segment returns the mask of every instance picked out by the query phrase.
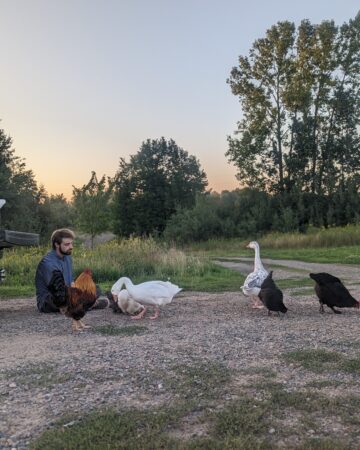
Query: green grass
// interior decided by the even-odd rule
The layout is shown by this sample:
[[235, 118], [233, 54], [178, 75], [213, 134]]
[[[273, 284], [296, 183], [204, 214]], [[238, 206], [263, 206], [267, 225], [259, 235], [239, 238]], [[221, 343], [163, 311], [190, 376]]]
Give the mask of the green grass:
[[358, 375], [360, 374], [360, 357], [358, 358], [356, 358], [346, 359], [340, 366], [343, 371], [353, 374]]
[[94, 412], [77, 421], [75, 417], [73, 426], [60, 426], [56, 429], [47, 431], [29, 447], [34, 450], [95, 450], [110, 449], [114, 450], [121, 449], [170, 448], [177, 442], [164, 433], [165, 429], [177, 419], [178, 415], [168, 408], [163, 410], [143, 411], [133, 410], [121, 414], [111, 410], [100, 412]]
[[326, 229], [309, 229], [306, 234], [294, 233], [270, 233], [262, 237], [251, 236], [247, 239], [231, 238], [233, 239], [212, 239], [208, 241], [195, 243], [186, 247], [186, 252], [190, 254], [204, 255], [212, 257], [248, 257], [252, 258], [254, 254], [253, 250], [247, 249], [246, 246], [251, 240], [258, 240], [261, 248], [261, 258], [267, 258], [300, 260], [310, 262], [320, 262], [354, 264], [360, 264], [360, 225], [349, 225], [344, 227], [337, 227]]
[[214, 292], [234, 291], [238, 291], [245, 280], [245, 276], [238, 271], [229, 269], [213, 264], [212, 264], [207, 272], [201, 275], [193, 274], [189, 273], [179, 278], [179, 285], [183, 287], [187, 290], [197, 291]]
[[318, 389], [321, 389], [331, 387], [339, 387], [344, 385], [344, 383], [343, 381], [331, 380], [319, 380], [321, 381], [316, 380], [306, 384], [306, 387]]
[[[298, 260], [308, 262], [331, 263], [356, 264], [360, 264], [360, 245], [324, 247], [282, 248], [277, 248], [263, 247], [260, 240], [261, 254], [261, 258], [281, 259]], [[229, 241], [228, 245], [223, 245], [223, 241], [216, 241], [213, 246], [208, 249], [197, 250], [197, 247], [186, 249], [190, 254], [194, 254], [200, 256], [206, 256], [210, 258], [222, 258], [230, 259], [236, 257], [247, 257], [251, 259], [254, 257], [254, 250], [246, 249], [243, 240], [236, 245], [233, 241]]]
[[32, 285], [15, 286], [11, 285], [3, 284], [1, 285], [0, 286], [0, 300], [2, 299], [17, 298], [24, 298], [31, 297], [35, 296], [35, 287], [32, 283]]
[[292, 279], [292, 278], [276, 280], [276, 283], [280, 289], [295, 288], [301, 286], [301, 287], [308, 286], [312, 286], [314, 285], [314, 281], [308, 277], [307, 278], [303, 278], [299, 279], [299, 278]]
[[312, 286], [311, 288], [309, 287], [310, 288], [298, 289], [296, 291], [292, 291], [291, 295], [292, 297], [301, 296], [306, 296], [313, 295], [314, 293], [314, 289]]
[[315, 372], [321, 372], [326, 371], [337, 368], [339, 362], [343, 362], [343, 358], [342, 354], [321, 349], [312, 349], [310, 350], [300, 350], [286, 353], [282, 357], [289, 363], [294, 363], [299, 365], [305, 368]]
[[283, 355], [283, 358], [289, 363], [294, 363], [314, 372], [322, 373], [335, 372], [343, 372], [355, 375], [360, 375], [360, 357], [351, 358], [347, 358], [341, 353], [319, 349], [313, 349], [311, 350], [302, 350], [290, 352]]
[[235, 238], [227, 239], [219, 238], [201, 242], [193, 243], [186, 248], [195, 252], [216, 252], [219, 250], [227, 254], [232, 251], [240, 252], [244, 251], [245, 247], [249, 241], [256, 240], [259, 242], [262, 248], [280, 248], [285, 249], [306, 248], [310, 247], [315, 248], [352, 246], [356, 246], [360, 245], [360, 224], [356, 225], [349, 225], [341, 227], [323, 228], [317, 228], [309, 227], [305, 233], [293, 232], [284, 233], [274, 232], [270, 232], [262, 236], [250, 236], [246, 239]]
[[314, 248], [282, 249], [262, 249], [261, 254], [263, 258], [285, 259], [305, 261], [306, 262], [331, 263], [354, 264], [360, 264], [360, 246], [355, 246], [328, 247], [318, 248]]

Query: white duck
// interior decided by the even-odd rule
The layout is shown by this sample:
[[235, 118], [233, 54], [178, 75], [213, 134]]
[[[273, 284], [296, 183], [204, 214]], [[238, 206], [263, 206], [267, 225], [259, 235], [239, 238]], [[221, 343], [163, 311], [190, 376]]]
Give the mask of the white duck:
[[168, 281], [167, 282], [161, 281], [149, 281], [134, 285], [128, 277], [121, 277], [115, 284], [116, 289], [121, 289], [124, 284], [131, 299], [140, 304], [145, 308], [137, 315], [131, 318], [136, 320], [141, 319], [145, 314], [148, 306], [154, 306], [154, 316], [150, 317], [150, 319], [156, 319], [159, 315], [160, 307], [171, 302], [174, 296], [182, 290], [182, 289]]
[[247, 248], [251, 248], [255, 250], [254, 270], [249, 274], [245, 280], [244, 284], [241, 288], [244, 294], [244, 295], [252, 297], [253, 302], [252, 308], [264, 308], [258, 296], [259, 290], [263, 282], [268, 276], [268, 271], [264, 268], [260, 258], [260, 249], [259, 244], [255, 241], [251, 241], [247, 246]]

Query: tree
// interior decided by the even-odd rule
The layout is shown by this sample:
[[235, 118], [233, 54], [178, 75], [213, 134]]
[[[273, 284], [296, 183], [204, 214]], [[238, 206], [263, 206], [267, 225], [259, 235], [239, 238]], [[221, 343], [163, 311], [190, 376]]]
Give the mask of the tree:
[[110, 205], [110, 201], [112, 193], [112, 184], [110, 180], [107, 181], [104, 175], [99, 182], [95, 173], [94, 170], [88, 183], [80, 188], [73, 187], [73, 204], [75, 217], [75, 221], [79, 229], [84, 232], [90, 234], [91, 240], [91, 246], [93, 249], [94, 239], [95, 236], [103, 232], [111, 229], [111, 225], [110, 221], [111, 217]]
[[229, 138], [229, 148], [227, 155], [237, 166], [239, 170], [238, 177], [241, 181], [251, 187], [272, 190], [278, 192], [284, 190], [284, 142], [287, 119], [284, 94], [289, 80], [293, 65], [294, 24], [288, 22], [281, 22], [267, 31], [266, 37], [255, 41], [250, 51], [250, 57], [239, 57], [239, 68], [234, 67], [231, 72], [231, 76], [228, 81], [234, 94], [240, 97], [244, 118], [238, 125], [238, 132], [240, 139]]
[[37, 212], [37, 208], [39, 203], [39, 191], [32, 171], [27, 169], [24, 160], [15, 155], [15, 151], [12, 147], [12, 138], [6, 135], [4, 130], [0, 129], [0, 197], [7, 200], [2, 212], [2, 227], [20, 231], [31, 232], [39, 232], [40, 222]]
[[52, 232], [57, 229], [62, 228], [70, 228], [74, 226], [74, 210], [72, 206], [62, 194], [57, 194], [48, 196], [44, 187], [40, 186], [38, 212], [41, 226], [39, 231], [41, 235], [42, 241], [49, 240]]
[[164, 230], [167, 222], [171, 216], [179, 207], [192, 207], [195, 203], [196, 195], [204, 191], [207, 184], [206, 176], [195, 157], [190, 155], [176, 144], [173, 140], [166, 141], [163, 137], [158, 140], [148, 140], [144, 142], [137, 154], [131, 156], [129, 164], [121, 157], [118, 171], [115, 177], [115, 193], [114, 210], [115, 232], [120, 235], [128, 236], [132, 234], [140, 235], [161, 234]]
[[310, 191], [317, 194], [329, 194], [346, 179], [360, 172], [360, 142], [359, 137], [360, 107], [360, 13], [355, 18], [339, 28], [331, 21], [325, 21], [318, 25], [313, 25], [307, 20], [302, 21], [297, 31], [293, 23], [285, 21], [271, 27], [264, 38], [256, 40], [251, 49], [248, 57], [240, 56], [238, 67], [233, 68], [228, 82], [234, 94], [239, 97], [244, 118], [238, 123], [237, 138], [229, 137], [228, 157], [238, 168], [238, 178], [244, 184], [274, 193], [288, 192], [294, 189], [298, 191]]

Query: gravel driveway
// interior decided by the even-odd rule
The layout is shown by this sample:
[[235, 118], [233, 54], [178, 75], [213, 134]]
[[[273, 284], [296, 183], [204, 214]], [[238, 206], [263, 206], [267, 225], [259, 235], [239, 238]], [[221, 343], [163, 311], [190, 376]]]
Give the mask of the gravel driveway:
[[[166, 404], [172, 400], [172, 394], [166, 389], [164, 380], [174, 365], [191, 363], [195, 361], [218, 363], [238, 371], [239, 384], [248, 382], [241, 375], [245, 369], [262, 366], [276, 372], [277, 380], [285, 384], [288, 389], [300, 389], [318, 376], [285, 365], [281, 357], [284, 352], [312, 348], [333, 350], [355, 356], [358, 351], [352, 344], [359, 344], [359, 312], [353, 309], [344, 311], [343, 315], [335, 315], [328, 309], [324, 315], [318, 313], [319, 304], [314, 295], [294, 295], [294, 289], [286, 289], [284, 295], [289, 311], [285, 317], [268, 316], [266, 311], [251, 309], [249, 300], [239, 292], [211, 293], [181, 292], [171, 304], [164, 307], [158, 320], [152, 321], [147, 318], [135, 322], [128, 316], [115, 314], [109, 309], [89, 312], [84, 319], [93, 329], [77, 334], [72, 334], [70, 320], [59, 314], [41, 314], [37, 312], [34, 298], [0, 301], [0, 449], [27, 448], [31, 440], [68, 412], [79, 414], [110, 405], [145, 408]], [[282, 265], [281, 276], [291, 278], [304, 277], [304, 271], [328, 271], [352, 282], [350, 289], [357, 299], [360, 295], [359, 274], [358, 267], [265, 260], [265, 266]], [[100, 326], [127, 327], [139, 327], [139, 335], [104, 335], [99, 332]], [[246, 273], [251, 270], [251, 261], [242, 258], [238, 263], [231, 261], [231, 267]], [[353, 382], [352, 395], [360, 395], [360, 385]], [[274, 268], [274, 276], [281, 270]]]

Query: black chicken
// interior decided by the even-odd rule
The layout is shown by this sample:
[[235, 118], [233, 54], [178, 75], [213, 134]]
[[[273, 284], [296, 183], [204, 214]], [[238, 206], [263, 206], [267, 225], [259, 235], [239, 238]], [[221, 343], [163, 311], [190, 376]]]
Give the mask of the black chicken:
[[94, 306], [97, 297], [96, 292], [96, 286], [92, 278], [92, 273], [90, 269], [85, 269], [78, 277], [75, 281], [75, 287], [66, 286], [62, 272], [59, 270], [54, 270], [49, 285], [49, 290], [53, 297], [54, 304], [67, 316], [73, 318], [72, 327], [73, 331], [80, 331], [85, 328], [90, 328], [85, 326], [81, 320], [89, 309]]
[[354, 298], [343, 284], [340, 279], [327, 273], [310, 273], [309, 276], [316, 282], [315, 287], [315, 291], [319, 299], [320, 305], [319, 312], [324, 313], [324, 304], [328, 306], [336, 314], [341, 314], [341, 311], [335, 310], [334, 307], [352, 307], [359, 308], [359, 302]]
[[287, 308], [283, 302], [283, 295], [282, 291], [278, 288], [272, 278], [273, 271], [272, 270], [263, 282], [261, 286], [260, 291], [258, 295], [260, 299], [265, 306], [268, 310], [268, 315], [270, 315], [272, 311], [277, 312], [278, 316], [280, 312], [285, 314], [287, 312]]

